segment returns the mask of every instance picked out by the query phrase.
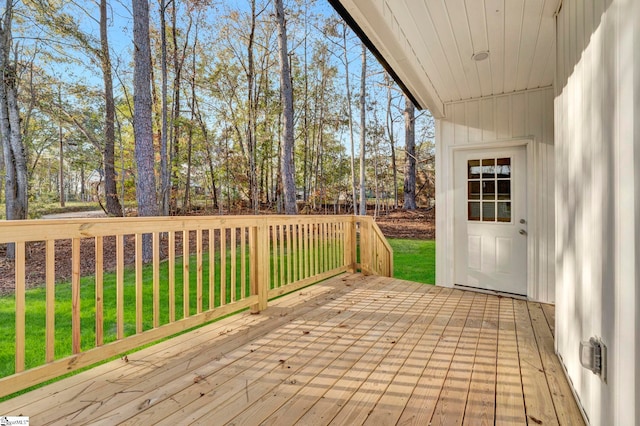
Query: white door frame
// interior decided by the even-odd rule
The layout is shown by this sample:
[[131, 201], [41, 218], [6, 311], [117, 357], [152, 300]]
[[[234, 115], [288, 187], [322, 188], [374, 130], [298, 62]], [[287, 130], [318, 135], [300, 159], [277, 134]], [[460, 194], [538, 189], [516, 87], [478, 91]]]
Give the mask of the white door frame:
[[538, 293], [534, 287], [537, 280], [535, 264], [535, 248], [538, 243], [537, 230], [537, 219], [535, 206], [535, 176], [538, 172], [534, 168], [534, 137], [483, 143], [478, 143], [450, 146], [447, 153], [447, 166], [449, 170], [446, 185], [447, 190], [446, 203], [446, 211], [451, 213], [447, 219], [447, 227], [446, 232], [448, 243], [446, 256], [449, 282], [445, 284], [454, 288], [455, 264], [455, 222], [453, 213], [455, 209], [455, 181], [455, 153], [459, 151], [507, 148], [516, 147], [526, 147], [527, 176], [526, 174], [527, 205], [526, 209], [528, 238], [527, 239], [527, 298]]

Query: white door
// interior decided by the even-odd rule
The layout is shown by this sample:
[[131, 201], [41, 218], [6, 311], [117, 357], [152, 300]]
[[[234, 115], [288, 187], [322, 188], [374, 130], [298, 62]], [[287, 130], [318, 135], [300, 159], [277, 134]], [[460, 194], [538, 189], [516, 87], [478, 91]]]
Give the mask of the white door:
[[514, 148], [457, 151], [454, 156], [455, 168], [454, 184], [455, 188], [455, 263], [454, 283], [461, 285], [522, 295], [527, 294], [527, 259], [526, 152], [525, 147], [512, 147]]

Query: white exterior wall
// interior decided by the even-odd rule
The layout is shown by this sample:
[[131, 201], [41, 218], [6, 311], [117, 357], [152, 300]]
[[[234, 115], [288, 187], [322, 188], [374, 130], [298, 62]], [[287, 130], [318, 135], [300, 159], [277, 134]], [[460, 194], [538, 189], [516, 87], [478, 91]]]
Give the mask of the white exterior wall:
[[[637, 425], [640, 420], [640, 215], [640, 48], [640, 2], [636, 0], [564, 0], [557, 22], [557, 64], [555, 110], [556, 132], [556, 257], [556, 348], [590, 423], [594, 425]], [[601, 337], [608, 349], [607, 384], [579, 364], [579, 342], [593, 336]]]
[[530, 213], [528, 219], [529, 244], [528, 257], [528, 276], [529, 280], [528, 297], [533, 300], [551, 302], [555, 301], [554, 184], [554, 143], [553, 110], [554, 90], [552, 87], [445, 104], [445, 118], [436, 120], [436, 173], [438, 177], [436, 184], [437, 211], [436, 220], [437, 231], [436, 274], [436, 284], [446, 286], [453, 286], [454, 252], [454, 240], [453, 151], [459, 147], [495, 147], [516, 142], [528, 141], [527, 151], [529, 176], [528, 209]]

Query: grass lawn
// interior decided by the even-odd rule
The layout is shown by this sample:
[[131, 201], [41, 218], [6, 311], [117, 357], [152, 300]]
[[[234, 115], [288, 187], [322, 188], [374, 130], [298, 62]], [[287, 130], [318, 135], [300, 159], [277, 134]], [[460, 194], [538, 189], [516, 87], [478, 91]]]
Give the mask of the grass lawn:
[[394, 277], [400, 279], [429, 284], [435, 284], [435, 240], [427, 240], [393, 239], [389, 238], [388, 240], [394, 251]]
[[[26, 367], [31, 368], [45, 363], [45, 288], [33, 288], [26, 291]], [[67, 282], [57, 284], [55, 290], [56, 305], [55, 320], [55, 350], [57, 359], [71, 354], [71, 285]], [[12, 295], [0, 297], [0, 341], [4, 343], [0, 349], [0, 378], [14, 373], [15, 329], [15, 301]], [[81, 333], [82, 351], [95, 347], [95, 283], [93, 275], [81, 278]], [[112, 273], [104, 273], [104, 344], [116, 340], [116, 275]], [[124, 276], [124, 336], [135, 334], [135, 270], [131, 267], [127, 267]], [[146, 265], [143, 269], [143, 329], [147, 330], [153, 327], [152, 265]], [[169, 323], [168, 276], [168, 262], [162, 262], [160, 266], [160, 324]], [[176, 259], [175, 310], [177, 320], [183, 317], [183, 296], [182, 257]], [[196, 272], [189, 275], [189, 311], [191, 315], [196, 314], [197, 302]], [[208, 265], [208, 255], [203, 260], [203, 309], [209, 308]], [[228, 250], [227, 257], [226, 303], [231, 302], [230, 266], [230, 254]], [[240, 299], [241, 292], [240, 279], [240, 263], [239, 258], [236, 273], [236, 299]], [[220, 275], [220, 264], [219, 253], [216, 253], [215, 278], [218, 282]], [[214, 295], [214, 306], [221, 306], [219, 288]], [[190, 271], [197, 271], [195, 256], [190, 259]], [[249, 285], [247, 280], [245, 292], [249, 295]]]

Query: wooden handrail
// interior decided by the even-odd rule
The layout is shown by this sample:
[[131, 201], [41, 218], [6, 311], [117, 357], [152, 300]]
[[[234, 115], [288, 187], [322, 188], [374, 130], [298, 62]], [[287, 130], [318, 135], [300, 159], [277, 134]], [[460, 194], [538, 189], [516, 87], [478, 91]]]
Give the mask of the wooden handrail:
[[[0, 244], [15, 243], [14, 284], [15, 310], [14, 373], [0, 379], [0, 396], [4, 396], [226, 315], [247, 308], [256, 313], [267, 308], [270, 299], [346, 271], [355, 272], [359, 266], [363, 273], [392, 276], [393, 270], [392, 250], [372, 218], [348, 216], [233, 216], [120, 218], [8, 221], [0, 223]], [[27, 286], [31, 247], [36, 242], [42, 242], [46, 275], [38, 286], [44, 287], [45, 323], [43, 336], [36, 336], [28, 320], [34, 310]], [[71, 275], [63, 278], [71, 290], [67, 299], [55, 295], [62, 277], [56, 277], [56, 262], [69, 259], [56, 259], [56, 246], [70, 240]], [[70, 344], [60, 353], [56, 353], [56, 321], [70, 323]], [[107, 244], [115, 253], [114, 270], [109, 274], [104, 272]], [[143, 248], [146, 237], [150, 240], [153, 253], [148, 264], [143, 264]], [[95, 268], [89, 275], [82, 268], [82, 259], [92, 255]], [[45, 347], [44, 355], [34, 361], [34, 346]], [[358, 242], [361, 259], [358, 263]]]

